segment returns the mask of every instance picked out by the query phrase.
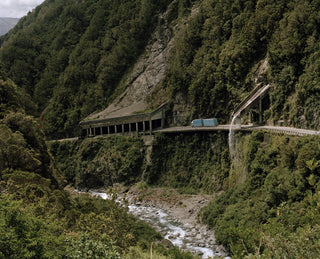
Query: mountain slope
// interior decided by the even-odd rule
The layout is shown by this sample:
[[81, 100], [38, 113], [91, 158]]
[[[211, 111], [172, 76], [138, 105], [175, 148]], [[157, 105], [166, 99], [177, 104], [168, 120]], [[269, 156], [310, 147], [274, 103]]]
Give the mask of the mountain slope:
[[[196, 1], [175, 0], [171, 1], [130, 0], [116, 1], [91, 1], [79, 2], [71, 0], [63, 1], [46, 1], [33, 12], [21, 20], [16, 28], [2, 39], [3, 43], [0, 52], [0, 57], [12, 79], [26, 90], [38, 106], [37, 115], [42, 114], [43, 125], [47, 135], [51, 137], [70, 136], [76, 134], [76, 126], [79, 121], [93, 112], [103, 110], [111, 104], [109, 112], [122, 106], [131, 111], [130, 105], [140, 98], [141, 91], [133, 91], [134, 84], [146, 87], [152, 86], [143, 98], [143, 105], [137, 105], [136, 109], [148, 109], [162, 101], [169, 101], [168, 116], [170, 124], [189, 124], [190, 120], [197, 117], [218, 117], [221, 123], [229, 122], [234, 108], [258, 83], [271, 85], [270, 96], [270, 104], [263, 116], [265, 122], [271, 124], [281, 124], [316, 129], [320, 127], [319, 117], [320, 113], [318, 84], [320, 84], [318, 65], [319, 61], [319, 4], [314, 1], [247, 1], [243, 0], [225, 1], [210, 0]], [[152, 57], [148, 51], [156, 35], [164, 25], [173, 42], [164, 60], [161, 64], [154, 63], [154, 68], [167, 67], [161, 73], [148, 75], [156, 83], [150, 85], [146, 77], [141, 82], [139, 78], [141, 71], [148, 72], [148, 65], [157, 59]], [[269, 65], [258, 79], [255, 74], [259, 64], [265, 62]]]
[[1, 59], [8, 70], [10, 77], [30, 94], [38, 105], [38, 115], [43, 112], [45, 130], [48, 135], [55, 135], [55, 137], [74, 134], [75, 127], [81, 118], [96, 110], [106, 106], [117, 87], [122, 75], [135, 61], [142, 51], [158, 21], [156, 14], [166, 7], [167, 1], [161, 1], [161, 4], [148, 1], [93, 1], [77, 2], [72, 0], [64, 1], [46, 1], [26, 17], [21, 20], [16, 29], [5, 38], [1, 50]]
[[12, 18], [0, 17], [0, 36], [1, 36], [5, 34], [17, 24], [19, 20], [18, 18]]
[[319, 77], [316, 67], [318, 63], [319, 39], [319, 26], [320, 17], [317, 11], [319, 7], [317, 2], [297, 1], [211, 1], [202, 1], [199, 13], [192, 19], [182, 36], [177, 42], [175, 55], [172, 61], [166, 83], [174, 92], [184, 92], [193, 108], [192, 117], [201, 116], [207, 117], [212, 116], [220, 118], [224, 122], [229, 121], [235, 105], [241, 101], [256, 84], [253, 75], [259, 62], [266, 59], [269, 65], [266, 73], [259, 79], [261, 83], [272, 85], [270, 100], [270, 108], [265, 114], [265, 120], [275, 124], [279, 120], [284, 120], [284, 124], [302, 127], [319, 128], [319, 110], [319, 99], [316, 100], [319, 93], [316, 86], [320, 84]]
[[[221, 123], [229, 122], [234, 108], [258, 84], [271, 84], [270, 105], [263, 115], [265, 122], [319, 129], [320, 61], [320, 3], [306, 0], [254, 1], [238, 0], [228, 1], [212, 0], [192, 1], [185, 0], [161, 1], [141, 0], [77, 1], [47, 0], [33, 12], [21, 20], [16, 27], [1, 39], [0, 57], [7, 74], [1, 78], [1, 114], [0, 213], [0, 246], [8, 248], [5, 257], [26, 243], [30, 250], [38, 248], [36, 256], [42, 253], [45, 246], [51, 244], [49, 257], [67, 249], [80, 248], [89, 239], [82, 235], [92, 218], [97, 220], [90, 228], [97, 248], [111, 239], [125, 251], [133, 240], [125, 211], [116, 212], [116, 204], [90, 201], [86, 198], [71, 199], [66, 193], [55, 187], [57, 180], [50, 168], [50, 158], [44, 146], [44, 137], [40, 127], [44, 128], [48, 137], [56, 138], [75, 134], [78, 121], [97, 110], [127, 107], [142, 99], [138, 109], [149, 108], [164, 100], [168, 101], [168, 123], [188, 124], [195, 117], [217, 117]], [[319, 222], [320, 158], [319, 137], [293, 137], [256, 132], [251, 134], [239, 133], [237, 143], [239, 159], [232, 159], [229, 154], [227, 133], [171, 136], [157, 135], [153, 144], [151, 163], [146, 166], [143, 176], [152, 184], [170, 185], [188, 191], [223, 191], [201, 212], [201, 219], [216, 230], [217, 241], [227, 246], [236, 258], [249, 254], [268, 257], [296, 257], [315, 258], [319, 253]], [[130, 175], [134, 181], [141, 168], [142, 143], [129, 145], [128, 138], [114, 137], [118, 141], [88, 139], [79, 143], [80, 149], [61, 141], [52, 145], [70, 180], [86, 170], [87, 175], [74, 180], [86, 186], [87, 180], [96, 181], [102, 186], [103, 180], [113, 176], [117, 180]], [[159, 38], [151, 38], [163, 32], [169, 32], [164, 44], [157, 47], [169, 51], [161, 62], [148, 51]], [[23, 113], [24, 108], [41, 118], [41, 125], [32, 117]], [[22, 89], [12, 84], [7, 75], [14, 79]], [[31, 239], [18, 238], [31, 232]], [[50, 214], [58, 217], [47, 223]], [[55, 235], [46, 235], [47, 227]], [[6, 238], [7, 231], [11, 236], [9, 244]], [[55, 222], [61, 223], [55, 233]], [[32, 206], [25, 208], [25, 202], [30, 202]], [[151, 77], [154, 83], [147, 83]], [[39, 240], [40, 246], [33, 246]], [[152, 86], [144, 93], [143, 89]], [[127, 147], [135, 152], [129, 153]], [[74, 153], [73, 158], [66, 155]]]
[[[88, 195], [76, 193], [70, 188], [62, 188], [67, 184], [58, 170], [52, 157], [48, 151], [43, 132], [37, 119], [25, 113], [20, 90], [7, 76], [0, 67], [0, 258], [78, 258], [136, 258], [137, 254], [144, 258], [148, 257], [148, 253], [144, 251], [160, 240], [162, 236], [146, 224], [137, 220], [128, 214], [128, 206], [120, 206], [111, 190], [110, 195], [114, 198], [105, 200]], [[182, 258], [192, 258], [190, 254], [181, 252], [175, 248], [166, 251], [162, 246], [154, 245], [152, 249], [156, 258], [165, 258], [165, 255], [173, 254]], [[130, 148], [124, 140], [117, 148], [124, 154], [124, 159], [130, 159], [134, 155], [141, 153], [141, 148], [133, 144], [135, 151], [128, 154], [123, 150], [124, 146]], [[129, 166], [124, 161], [121, 173], [130, 172], [135, 174], [139, 171]], [[128, 174], [121, 176], [128, 180]], [[111, 143], [105, 143], [107, 147]], [[115, 174], [120, 172], [115, 170]], [[119, 165], [119, 161], [115, 162]]]
[[[166, 15], [161, 15], [159, 18], [158, 24], [154, 33], [152, 33], [151, 37], [143, 52], [136, 61], [129, 73], [125, 74], [120, 83], [121, 88], [117, 91], [121, 94], [104, 110], [90, 115], [85, 119], [100, 119], [108, 117], [116, 117], [128, 115], [146, 110], [150, 108], [149, 100], [150, 96], [161, 82], [168, 68], [169, 62], [168, 62], [174, 39], [172, 35], [171, 31], [168, 27]], [[167, 100], [167, 95], [165, 98], [161, 98], [151, 104], [155, 108]]]

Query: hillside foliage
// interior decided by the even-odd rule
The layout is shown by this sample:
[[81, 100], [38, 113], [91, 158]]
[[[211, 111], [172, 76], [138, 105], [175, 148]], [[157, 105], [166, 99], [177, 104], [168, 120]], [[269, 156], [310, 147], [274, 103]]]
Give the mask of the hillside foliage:
[[123, 183], [127, 185], [134, 183], [140, 180], [143, 172], [145, 154], [144, 149], [143, 142], [140, 138], [136, 138], [117, 136], [111, 136], [107, 138], [88, 139], [78, 142], [71, 141], [59, 142], [58, 141], [49, 143], [49, 148], [51, 153], [55, 158], [60, 169], [68, 182], [77, 188], [107, 188], [117, 183]]
[[[265, 116], [265, 120], [274, 123], [281, 119], [288, 125], [293, 125], [298, 127], [319, 128], [319, 89], [319, 70], [316, 66], [319, 62], [319, 25], [320, 19], [318, 2], [301, 0], [295, 1], [267, 1], [263, 0], [249, 1], [242, 0], [226, 1], [206, 0], [201, 2], [198, 13], [192, 18], [185, 29], [176, 42], [175, 50], [166, 79], [164, 83], [173, 93], [184, 92], [193, 108], [192, 117], [217, 117], [222, 122], [229, 122], [233, 110], [257, 83], [272, 84], [270, 99], [271, 105]], [[258, 63], [262, 60], [268, 60], [269, 68], [267, 74], [258, 76], [254, 74]]]
[[[166, 17], [171, 29], [175, 26], [182, 27], [177, 33], [167, 73], [162, 82], [162, 87], [170, 91], [169, 99], [173, 101], [178, 93], [182, 93], [192, 108], [189, 117], [218, 117], [222, 123], [229, 121], [233, 109], [250, 91], [258, 83], [271, 84], [270, 99], [271, 107], [265, 114], [265, 120], [274, 123], [280, 120], [289, 125], [319, 129], [319, 105], [318, 100], [319, 70], [316, 66], [319, 62], [319, 5], [317, 1], [297, 0], [268, 1], [262, 0], [249, 1], [241, 0], [228, 1], [206, 0], [200, 1], [182, 0], [153, 1], [149, 0], [95, 1], [56, 0], [45, 2], [21, 20], [12, 32], [1, 38], [0, 58], [10, 78], [28, 94], [37, 106], [32, 112], [41, 117], [46, 135], [52, 137], [71, 136], [77, 134], [75, 125], [83, 118], [94, 111], [103, 109], [118, 95], [124, 90], [120, 80], [130, 69], [143, 50], [158, 22], [157, 14], [166, 12]], [[267, 73], [260, 75], [255, 75], [258, 63], [266, 59], [269, 67]], [[155, 93], [151, 98], [158, 98]]]
[[164, 10], [169, 1], [129, 0], [116, 1], [112, 0], [89, 1], [61, 0], [51, 1], [47, 0], [21, 20], [13, 30], [1, 40], [2, 44], [0, 58], [8, 72], [10, 78], [30, 95], [38, 107], [34, 114], [42, 117], [45, 133], [49, 136], [59, 137], [77, 134], [76, 127], [80, 119], [95, 111], [105, 107], [111, 101], [121, 77], [142, 52], [148, 40], [148, 36], [153, 31], [158, 20], [156, 14]]
[[[78, 142], [51, 142], [49, 151], [44, 138], [58, 138], [76, 135], [79, 121], [94, 111], [105, 108], [117, 96], [123, 92], [122, 78], [128, 73], [148, 42], [159, 21], [157, 15], [165, 13], [170, 29], [176, 33], [168, 69], [158, 89], [163, 88], [169, 93], [168, 117], [173, 115], [175, 102], [182, 96], [191, 109], [188, 119], [199, 117], [217, 117], [220, 123], [229, 122], [233, 109], [258, 84], [270, 84], [270, 108], [264, 114], [265, 121], [305, 128], [320, 129], [320, 11], [320, 2], [308, 0], [164, 0], [47, 0], [22, 19], [10, 33], [0, 38], [0, 258], [62, 258], [67, 255], [72, 258], [81, 257], [133, 258], [138, 255], [147, 258], [151, 243], [162, 237], [149, 227], [128, 215], [126, 206], [118, 206], [114, 199], [105, 201], [85, 195], [71, 194], [63, 189], [67, 181], [78, 188], [106, 187], [118, 182], [129, 184], [144, 179], [148, 184], [175, 187], [186, 193], [221, 192], [199, 215], [203, 223], [215, 228], [216, 240], [230, 251], [233, 257], [282, 258], [319, 258], [320, 137], [292, 137], [261, 132], [237, 135], [238, 160], [232, 161], [228, 153], [227, 135], [222, 132], [184, 135], [156, 135], [152, 145], [151, 164], [145, 161], [145, 149], [141, 139], [116, 136], [105, 139], [88, 139]], [[176, 249], [166, 250], [159, 244], [155, 257], [191, 258]], [[259, 74], [258, 68], [261, 61], [268, 62], [267, 72]], [[149, 100], [158, 98], [156, 92]]]
[[227, 142], [227, 133], [218, 133], [184, 134], [161, 135], [157, 135], [152, 145], [151, 164], [147, 166], [144, 180], [151, 185], [157, 185], [178, 188], [183, 192], [196, 193], [200, 191], [207, 193], [212, 193], [221, 190], [225, 184], [225, 180], [228, 176], [230, 168], [230, 160]]
[[[93, 197], [87, 194], [78, 194], [70, 189], [64, 189], [66, 181], [57, 168], [52, 156], [48, 151], [43, 132], [40, 126], [40, 122], [33, 117], [25, 113], [23, 104], [20, 99], [20, 93], [17, 86], [0, 70], [0, 89], [1, 93], [0, 126], [0, 258], [129, 258], [133, 258], [137, 255], [148, 258], [151, 242], [160, 241], [162, 236], [148, 225], [129, 215], [125, 199], [122, 207], [116, 200], [117, 196], [111, 189], [109, 195], [113, 198], [109, 200]], [[110, 156], [120, 162], [124, 159], [122, 167], [117, 167], [109, 172], [115, 172], [119, 169], [123, 180], [130, 182], [135, 175], [130, 175], [137, 167], [129, 167], [134, 163], [139, 166], [140, 141], [124, 141], [118, 145], [122, 150], [127, 148], [136, 145], [128, 155], [116, 156]], [[176, 248], [166, 249], [160, 244], [153, 245], [155, 258], [192, 258], [192, 254], [181, 252]], [[88, 159], [84, 153], [89, 150], [85, 149], [80, 157]], [[138, 151], [139, 155], [136, 160], [132, 159]], [[85, 154], [90, 157], [90, 152]]]
[[[320, 154], [319, 137], [298, 137], [278, 136], [261, 132], [255, 132], [250, 135], [237, 136], [241, 139], [240, 144], [241, 158], [246, 166], [246, 179], [243, 183], [228, 187], [225, 192], [215, 199], [206, 207], [202, 209], [201, 215], [202, 221], [215, 229], [215, 237], [233, 253], [239, 259], [248, 254], [258, 256], [264, 255], [268, 258], [317, 258], [320, 251], [319, 243], [320, 235], [316, 232], [320, 225], [319, 203], [320, 171]], [[231, 174], [229, 176], [230, 183], [234, 181]]]

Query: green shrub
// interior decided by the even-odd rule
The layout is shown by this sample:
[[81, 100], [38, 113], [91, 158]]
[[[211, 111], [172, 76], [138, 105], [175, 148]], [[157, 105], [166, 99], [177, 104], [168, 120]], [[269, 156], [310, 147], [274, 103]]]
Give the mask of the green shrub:
[[182, 190], [188, 190], [194, 193], [201, 190], [205, 192], [211, 193], [219, 189], [223, 186], [225, 178], [228, 174], [230, 166], [229, 163], [229, 155], [227, 145], [227, 134], [222, 132], [220, 133], [212, 133], [171, 135], [156, 135], [152, 145], [151, 164], [147, 169], [145, 176], [148, 184], [173, 187]]
[[[242, 143], [247, 143], [249, 148], [244, 148], [243, 158], [251, 162], [247, 164], [248, 176], [244, 183], [233, 186], [209, 203], [206, 207], [202, 209], [200, 215], [203, 222], [214, 228], [217, 241], [229, 249], [235, 257], [243, 257], [249, 254], [269, 257], [292, 258], [305, 258], [301, 255], [315, 255], [319, 250], [319, 244], [320, 236], [315, 234], [312, 229], [313, 226], [317, 227], [320, 221], [318, 210], [319, 205], [316, 201], [319, 197], [318, 189], [319, 183], [318, 161], [320, 153], [319, 146], [320, 140], [318, 136], [312, 137], [291, 137], [266, 133], [242, 135]], [[311, 235], [310, 243], [301, 236]], [[302, 252], [304, 245], [307, 249]], [[279, 247], [276, 245], [279, 240]]]
[[52, 142], [49, 144], [50, 150], [55, 158], [58, 166], [70, 183], [79, 188], [87, 188], [106, 187], [121, 182], [127, 184], [131, 184], [138, 181], [141, 177], [143, 171], [144, 161], [144, 149], [142, 140], [138, 138], [115, 136], [110, 136], [106, 138], [92, 139], [86, 139], [80, 142]]

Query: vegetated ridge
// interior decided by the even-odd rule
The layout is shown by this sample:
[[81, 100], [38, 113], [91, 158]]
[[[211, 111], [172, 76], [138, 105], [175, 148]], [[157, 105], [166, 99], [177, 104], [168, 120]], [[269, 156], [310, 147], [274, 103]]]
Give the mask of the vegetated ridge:
[[[152, 37], [162, 30], [169, 36], [163, 38], [170, 47], [159, 77], [143, 97], [143, 109], [157, 105], [159, 100], [168, 101], [168, 124], [189, 124], [191, 119], [201, 117], [217, 117], [221, 123], [229, 122], [234, 109], [257, 84], [270, 85], [270, 107], [264, 114], [264, 121], [269, 124], [281, 123], [285, 125], [319, 130], [319, 54], [320, 2], [303, 0], [293, 1], [220, 1], [214, 0], [192, 1], [185, 0], [167, 1], [91, 1], [57, 0], [45, 2], [22, 20], [10, 33], [1, 38], [0, 60], [7, 75], [18, 85], [13, 97], [18, 103], [7, 102], [13, 112], [3, 116], [4, 132], [16, 138], [4, 137], [8, 142], [3, 154], [14, 151], [13, 147], [21, 145], [29, 151], [22, 154], [30, 158], [27, 164], [4, 159], [1, 175], [1, 193], [7, 213], [1, 220], [2, 229], [12, 229], [12, 242], [0, 244], [14, 252], [18, 242], [26, 242], [14, 228], [16, 216], [28, 211], [5, 202], [14, 178], [22, 192], [13, 191], [15, 201], [25, 197], [25, 185], [34, 195], [29, 199], [48, 201], [66, 220], [66, 224], [79, 231], [67, 249], [64, 243], [62, 251], [74, 247], [77, 252], [87, 240], [80, 227], [92, 219], [85, 206], [70, 211], [59, 203], [65, 195], [55, 191], [55, 197], [44, 195], [33, 186], [18, 184], [20, 179], [26, 177], [24, 173], [9, 170], [22, 167], [23, 171], [42, 172], [41, 176], [54, 182], [55, 176], [39, 169], [42, 152], [32, 150], [35, 141], [24, 142], [21, 136], [28, 130], [17, 127], [24, 116], [16, 114], [22, 108], [41, 118], [41, 124], [48, 138], [74, 136], [77, 123], [93, 112], [118, 104], [125, 107], [139, 98], [140, 90], [129, 96], [136, 80], [146, 69], [150, 46], [154, 46]], [[234, 257], [255, 256], [316, 258], [319, 254], [319, 211], [320, 162], [319, 137], [296, 137], [259, 132], [237, 134], [237, 159], [230, 160], [226, 132], [215, 133], [156, 135], [150, 161], [143, 160], [145, 149], [140, 140], [115, 136], [109, 140], [87, 139], [78, 143], [67, 142], [53, 143], [50, 147], [59, 167], [70, 182], [80, 186], [107, 186], [127, 178], [129, 184], [142, 178], [146, 183], [178, 188], [183, 192], [222, 192], [200, 214], [201, 220], [215, 229], [217, 241], [225, 245]], [[97, 226], [106, 226], [100, 232], [116, 233], [94, 243], [99, 248], [111, 238], [124, 251], [132, 239], [123, 228], [112, 229], [98, 221]], [[26, 226], [32, 226], [23, 215], [19, 225], [25, 227], [25, 233], [42, 233]], [[111, 215], [100, 215], [105, 207], [99, 204], [94, 216], [111, 219], [111, 225], [116, 224]], [[42, 210], [36, 206], [31, 208], [32, 214]], [[260, 73], [261, 64], [266, 64], [265, 68]], [[39, 153], [41, 157], [31, 158]], [[21, 254], [29, 252], [29, 248]]]
[[[0, 57], [10, 77], [28, 93], [38, 106], [31, 113], [42, 116], [44, 129], [47, 136], [56, 138], [76, 135], [76, 126], [80, 120], [92, 113], [117, 104], [126, 90], [131, 99], [137, 98], [144, 90], [130, 91], [130, 85], [143, 84], [147, 90], [148, 102], [136, 109], [150, 108], [161, 100], [170, 101], [168, 112], [169, 124], [189, 124], [191, 119], [199, 117], [218, 117], [222, 123], [229, 122], [234, 108], [253, 88], [256, 84], [253, 76], [260, 61], [267, 60], [268, 68], [259, 82], [272, 85], [270, 93], [270, 109], [264, 113], [264, 120], [270, 124], [281, 123], [285, 125], [314, 129], [319, 129], [318, 91], [317, 86], [319, 81], [317, 65], [318, 55], [319, 20], [317, 12], [318, 4], [313, 1], [279, 1], [275, 2], [255, 1], [228, 1], [222, 2], [213, 0], [193, 1], [184, 1], [180, 0], [155, 2], [147, 1], [93, 1], [77, 2], [72, 0], [64, 1], [46, 1], [27, 16], [22, 19], [13, 31], [1, 39]], [[173, 38], [172, 47], [163, 62], [155, 68], [166, 67], [156, 76], [139, 78], [142, 72], [153, 74], [158, 70], [148, 70], [150, 59], [145, 58], [153, 53], [147, 50], [155, 41], [155, 33], [165, 34], [158, 38], [169, 42]], [[153, 77], [154, 82], [146, 82]], [[128, 107], [130, 101], [123, 102]]]
[[53, 158], [47, 148], [43, 132], [39, 124], [39, 120], [25, 113], [26, 104], [31, 100], [24, 102], [23, 91], [10, 80], [0, 67], [0, 188], [0, 258], [79, 258], [138, 258], [146, 258], [152, 245], [154, 258], [192, 258], [191, 254], [182, 252], [175, 248], [165, 249], [160, 243], [162, 237], [146, 224], [141, 222], [129, 215], [127, 206], [121, 206], [115, 201], [116, 193], [110, 191], [111, 200], [105, 200], [94, 198], [89, 195], [79, 195], [70, 188], [64, 188], [67, 183], [57, 167]]

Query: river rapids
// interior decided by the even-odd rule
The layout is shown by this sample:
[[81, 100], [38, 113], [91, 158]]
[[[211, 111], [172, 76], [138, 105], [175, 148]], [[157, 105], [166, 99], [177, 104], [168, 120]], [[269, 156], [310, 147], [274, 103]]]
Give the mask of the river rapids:
[[[212, 231], [207, 231], [205, 226], [197, 227], [194, 226], [189, 223], [182, 223], [177, 219], [173, 218], [168, 212], [155, 206], [145, 206], [138, 202], [134, 203], [129, 201], [129, 213], [142, 220], [148, 223], [163, 235], [164, 239], [169, 240], [174, 245], [185, 251], [189, 251], [196, 255], [199, 255], [203, 258], [211, 258], [218, 257], [231, 258], [225, 256], [225, 253], [221, 247], [217, 245]], [[106, 193], [100, 192], [90, 192], [93, 196], [98, 196], [104, 199], [108, 199], [109, 197]]]

